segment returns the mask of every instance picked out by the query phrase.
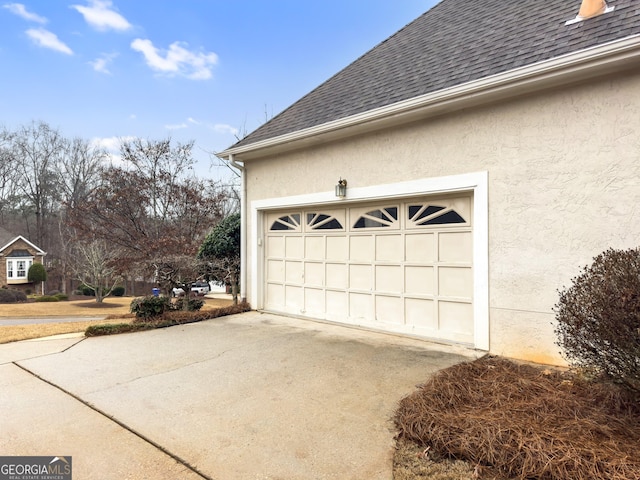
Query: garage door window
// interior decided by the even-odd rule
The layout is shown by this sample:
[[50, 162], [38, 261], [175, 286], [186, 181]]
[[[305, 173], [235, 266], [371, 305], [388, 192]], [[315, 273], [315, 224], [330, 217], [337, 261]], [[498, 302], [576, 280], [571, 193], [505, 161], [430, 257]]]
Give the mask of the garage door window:
[[300, 214], [296, 213], [296, 214], [285, 215], [280, 217], [273, 222], [270, 228], [271, 231], [300, 231]]
[[442, 206], [426, 204], [421, 205], [409, 205], [407, 211], [409, 221], [415, 226], [447, 225], [448, 224], [467, 224], [466, 220], [457, 212], [453, 208], [449, 208]]
[[332, 216], [327, 214], [319, 213], [307, 213], [307, 223], [308, 229], [313, 230], [342, 230], [343, 227], [339, 220]]
[[355, 229], [378, 228], [388, 228], [397, 224], [398, 218], [398, 208], [394, 206], [385, 208], [368, 211], [358, 218], [353, 227]]

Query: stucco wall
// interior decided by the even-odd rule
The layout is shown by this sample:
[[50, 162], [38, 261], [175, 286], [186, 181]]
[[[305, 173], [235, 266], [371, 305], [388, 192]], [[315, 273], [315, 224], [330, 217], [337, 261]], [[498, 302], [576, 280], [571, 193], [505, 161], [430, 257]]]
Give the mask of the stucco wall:
[[640, 237], [640, 97], [640, 74], [636, 73], [510, 101], [499, 105], [457, 112], [431, 120], [266, 159], [247, 162], [248, 201], [332, 190], [339, 176], [348, 179], [350, 188], [482, 171], [489, 173], [489, 261], [490, 347], [492, 353], [549, 363], [563, 363], [554, 343], [552, 307], [557, 300], [557, 289], [569, 284], [571, 278], [597, 254], [609, 247], [624, 248], [636, 246]]

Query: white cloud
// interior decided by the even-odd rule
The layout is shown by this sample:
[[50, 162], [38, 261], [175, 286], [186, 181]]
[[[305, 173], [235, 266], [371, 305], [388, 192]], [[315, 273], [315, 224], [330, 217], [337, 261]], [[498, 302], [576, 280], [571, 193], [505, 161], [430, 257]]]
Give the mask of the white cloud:
[[188, 128], [188, 125], [185, 123], [180, 123], [182, 124], [166, 125], [165, 124], [165, 128], [171, 130], [183, 129]]
[[110, 75], [111, 73], [108, 68], [108, 66], [117, 56], [117, 54], [104, 54], [89, 63], [95, 71], [106, 74]]
[[131, 44], [131, 48], [142, 53], [149, 67], [154, 70], [170, 76], [175, 75], [183, 76], [190, 79], [201, 80], [205, 80], [211, 78], [212, 74], [211, 70], [213, 66], [217, 64], [218, 58], [216, 54], [211, 52], [193, 52], [186, 49], [187, 44], [180, 42], [175, 42], [170, 45], [168, 51], [162, 51], [156, 48], [150, 40], [142, 39], [135, 39]]
[[123, 166], [123, 162], [120, 153], [120, 146], [123, 141], [132, 141], [137, 138], [133, 136], [129, 136], [125, 137], [96, 137], [91, 139], [90, 143], [93, 148], [100, 148], [105, 150], [109, 156], [111, 163], [117, 166]]
[[213, 126], [213, 130], [218, 133], [225, 134], [237, 135], [240, 131], [236, 128], [226, 124], [216, 124]]
[[70, 6], [83, 15], [86, 22], [95, 29], [101, 31], [111, 30], [124, 31], [131, 29], [132, 25], [119, 13], [111, 8], [113, 3], [109, 0], [89, 0], [89, 6], [75, 5]]
[[7, 9], [12, 13], [16, 15], [21, 17], [26, 20], [42, 24], [44, 24], [48, 22], [47, 18], [41, 16], [31, 12], [27, 11], [26, 7], [23, 4], [17, 3], [4, 4], [3, 7]]
[[39, 46], [50, 49], [69, 55], [73, 55], [73, 51], [53, 33], [43, 28], [39, 28], [37, 29], [30, 29], [26, 31], [26, 34]]
[[196, 125], [200, 125], [202, 123], [198, 121], [191, 117], [190, 116], [187, 120], [188, 122]]

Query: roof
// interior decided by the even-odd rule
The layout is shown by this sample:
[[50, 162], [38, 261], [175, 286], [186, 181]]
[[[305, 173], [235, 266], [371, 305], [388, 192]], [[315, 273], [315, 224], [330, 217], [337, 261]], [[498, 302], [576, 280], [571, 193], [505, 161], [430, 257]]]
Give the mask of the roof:
[[15, 235], [0, 226], [0, 254], [1, 254], [17, 241], [22, 240], [30, 246], [36, 251], [36, 255], [47, 255], [44, 251], [21, 235]]
[[6, 246], [13, 240], [17, 237], [13, 234], [2, 227], [0, 227], [0, 249]]
[[569, 25], [564, 22], [575, 18], [580, 6], [580, 0], [443, 0], [430, 10], [381, 43], [265, 124], [230, 148], [241, 147], [349, 117], [434, 92], [617, 40], [640, 34], [640, 10], [635, 0], [619, 0], [607, 2], [616, 9], [610, 13]]

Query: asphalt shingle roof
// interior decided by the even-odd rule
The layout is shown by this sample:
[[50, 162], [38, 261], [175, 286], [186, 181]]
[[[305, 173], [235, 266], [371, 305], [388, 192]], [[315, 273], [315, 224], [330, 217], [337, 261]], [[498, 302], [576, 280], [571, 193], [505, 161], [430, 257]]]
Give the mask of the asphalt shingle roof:
[[575, 18], [582, 0], [443, 0], [427, 12], [358, 59], [268, 122], [234, 145], [241, 146], [305, 129], [500, 73], [640, 33], [640, 3], [635, 0], [608, 1], [608, 6], [616, 6], [613, 12], [567, 26], [566, 21]]

